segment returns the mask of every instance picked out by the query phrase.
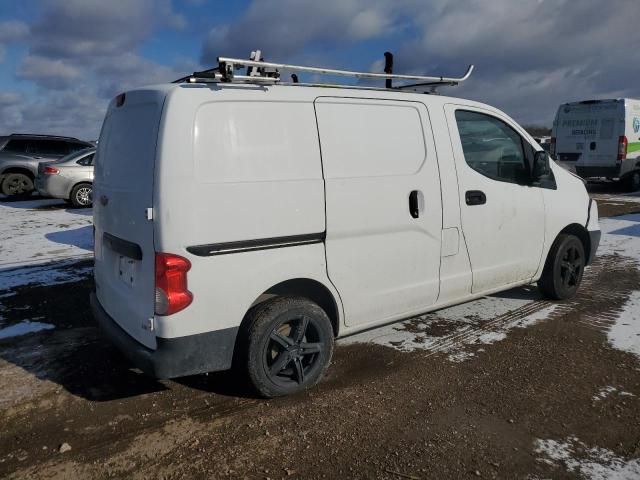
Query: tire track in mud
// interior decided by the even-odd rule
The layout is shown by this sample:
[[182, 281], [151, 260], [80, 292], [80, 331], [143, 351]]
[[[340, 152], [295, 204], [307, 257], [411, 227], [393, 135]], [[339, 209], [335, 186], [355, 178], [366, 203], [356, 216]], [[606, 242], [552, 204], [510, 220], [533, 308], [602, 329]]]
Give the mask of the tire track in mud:
[[572, 300], [558, 304], [551, 317], [556, 318], [571, 315], [575, 317], [580, 325], [606, 335], [623, 311], [624, 307], [632, 292], [640, 288], [640, 265], [636, 259], [615, 255], [608, 255], [597, 258], [592, 267], [586, 271], [579, 294]]
[[[575, 317], [581, 326], [606, 334], [610, 327], [615, 323], [632, 291], [640, 288], [640, 274], [638, 262], [634, 259], [615, 255], [605, 255], [597, 258], [586, 270], [577, 296], [570, 300], [562, 302], [555, 302], [542, 299], [534, 300], [518, 308], [497, 316], [493, 319], [463, 326], [457, 329], [451, 334], [443, 336], [423, 348], [426, 357], [442, 353], [454, 354], [460, 351], [464, 352], [466, 346], [479, 343], [484, 336], [506, 334], [510, 329], [515, 328], [531, 319], [535, 314], [547, 309], [551, 310], [545, 320], [557, 319], [567, 316]], [[403, 325], [404, 329], [416, 334], [416, 338], [428, 333]]]

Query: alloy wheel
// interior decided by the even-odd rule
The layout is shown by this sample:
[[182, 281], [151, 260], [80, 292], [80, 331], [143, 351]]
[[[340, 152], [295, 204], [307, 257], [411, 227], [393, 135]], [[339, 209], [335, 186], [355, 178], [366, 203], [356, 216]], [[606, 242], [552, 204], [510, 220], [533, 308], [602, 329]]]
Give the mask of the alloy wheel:
[[577, 247], [570, 245], [564, 252], [560, 266], [560, 279], [562, 286], [568, 290], [571, 290], [577, 288], [580, 282], [582, 276], [584, 265], [584, 259]]
[[76, 195], [76, 200], [79, 205], [86, 206], [90, 205], [92, 202], [92, 187], [82, 187], [77, 190]]
[[25, 193], [28, 189], [27, 181], [21, 177], [15, 177], [7, 180], [8, 189], [11, 195], [20, 195]]
[[281, 385], [285, 385], [293, 383], [300, 385], [318, 368], [322, 367], [319, 361], [319, 355], [324, 347], [321, 337], [320, 331], [313, 318], [305, 316], [286, 321], [276, 326], [271, 332], [265, 349], [264, 360], [265, 371], [272, 382]]

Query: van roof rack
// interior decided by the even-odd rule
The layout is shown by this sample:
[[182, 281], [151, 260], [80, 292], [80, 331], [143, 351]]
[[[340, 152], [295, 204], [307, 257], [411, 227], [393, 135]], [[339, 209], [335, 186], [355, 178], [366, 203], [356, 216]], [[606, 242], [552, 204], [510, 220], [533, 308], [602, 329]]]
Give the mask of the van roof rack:
[[[463, 77], [452, 77], [398, 74], [392, 73], [393, 57], [389, 52], [385, 52], [385, 73], [378, 73], [354, 71], [295, 65], [281, 63], [265, 62], [262, 58], [260, 49], [252, 52], [250, 60], [227, 57], [218, 57], [218, 67], [194, 73], [173, 82], [176, 83], [204, 83], [209, 82], [232, 83], [264, 83], [271, 84], [282, 83], [300, 85], [328, 85], [319, 83], [298, 83], [297, 75], [292, 74], [292, 82], [282, 82], [280, 76], [280, 69], [324, 75], [343, 76], [361, 79], [372, 79], [385, 80], [385, 89], [419, 91], [424, 88], [428, 88], [433, 92], [438, 86], [454, 86], [467, 80], [473, 71], [475, 65], [469, 65]], [[405, 81], [414, 83], [392, 87], [391, 80]], [[355, 85], [341, 85], [330, 85], [332, 86], [354, 88], [372, 88]], [[241, 69], [246, 66], [246, 73], [238, 75], [236, 71]]]

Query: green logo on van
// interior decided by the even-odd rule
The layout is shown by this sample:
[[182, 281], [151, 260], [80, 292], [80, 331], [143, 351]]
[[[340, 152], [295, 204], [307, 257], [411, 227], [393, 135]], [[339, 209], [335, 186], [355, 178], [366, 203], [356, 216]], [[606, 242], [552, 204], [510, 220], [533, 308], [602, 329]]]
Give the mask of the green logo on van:
[[640, 120], [638, 117], [634, 117], [632, 125], [633, 125], [633, 127], [634, 133], [638, 133], [640, 130]]

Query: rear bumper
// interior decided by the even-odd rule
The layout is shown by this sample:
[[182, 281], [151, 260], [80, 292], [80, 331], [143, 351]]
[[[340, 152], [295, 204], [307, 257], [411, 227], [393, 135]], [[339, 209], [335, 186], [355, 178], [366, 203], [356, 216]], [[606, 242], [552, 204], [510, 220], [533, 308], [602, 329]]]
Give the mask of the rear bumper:
[[620, 174], [620, 164], [615, 166], [576, 166], [576, 173], [583, 178], [605, 177], [608, 178], [618, 178]]
[[590, 252], [589, 257], [587, 261], [587, 265], [591, 264], [595, 257], [601, 238], [601, 230], [588, 231], [590, 238]]
[[157, 348], [153, 350], [146, 347], [136, 341], [115, 322], [102, 307], [96, 295], [92, 292], [90, 301], [93, 314], [103, 331], [110, 340], [134, 365], [150, 376], [161, 379], [171, 378], [229, 369], [232, 363], [233, 353], [238, 328], [231, 328], [200, 334], [168, 339], [157, 337]]
[[37, 176], [34, 183], [35, 188], [42, 196], [65, 199], [69, 199], [70, 194], [68, 186], [68, 180], [55, 175], [49, 176]]

